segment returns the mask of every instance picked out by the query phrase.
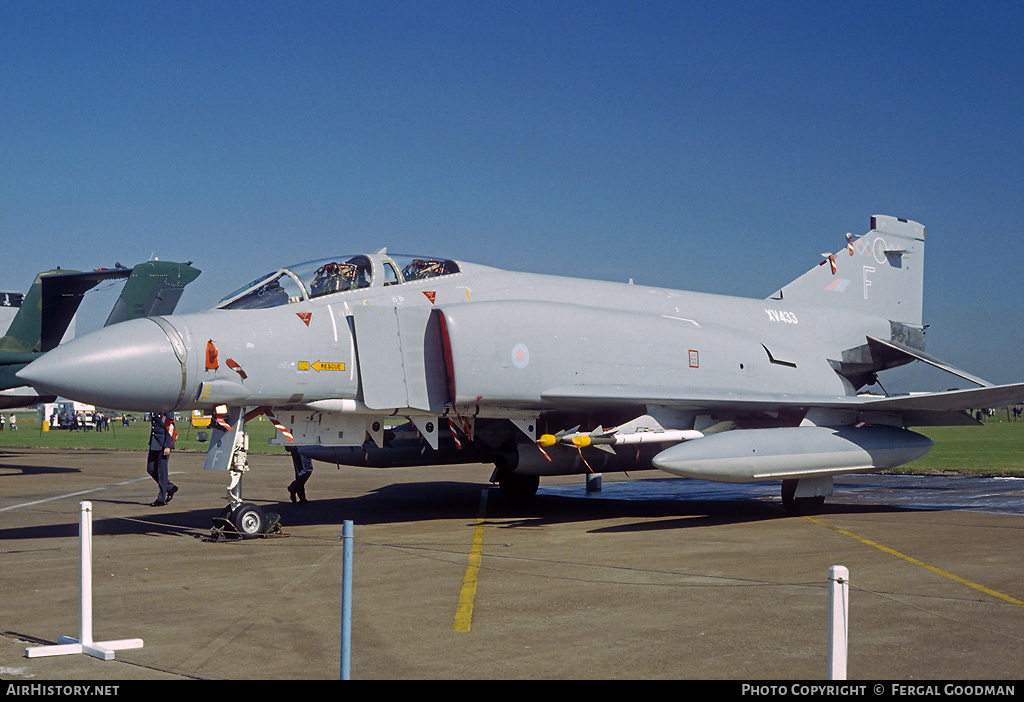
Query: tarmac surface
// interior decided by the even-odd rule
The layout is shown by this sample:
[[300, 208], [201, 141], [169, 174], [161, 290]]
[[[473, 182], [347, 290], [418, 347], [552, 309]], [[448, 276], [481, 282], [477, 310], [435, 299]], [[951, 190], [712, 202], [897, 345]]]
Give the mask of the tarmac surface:
[[[524, 508], [507, 504], [492, 487], [487, 466], [357, 469], [315, 464], [306, 505], [288, 502], [291, 462], [286, 456], [251, 456], [243, 497], [281, 516], [282, 537], [211, 542], [212, 519], [225, 504], [226, 474], [204, 471], [202, 454], [174, 453], [169, 466], [180, 493], [165, 507], [148, 506], [157, 495], [142, 453], [0, 449], [0, 634], [0, 678], [6, 682], [206, 679], [253, 680], [339, 679], [344, 519], [355, 523], [351, 671], [352, 679], [642, 679], [825, 680], [827, 669], [827, 583], [830, 565], [850, 568], [849, 680], [1020, 680], [1024, 661], [1024, 481], [844, 475], [820, 515], [791, 517], [781, 508], [777, 485], [723, 486], [664, 477], [656, 471], [604, 476], [601, 493], [586, 493], [581, 477], [543, 480], [537, 499]], [[103, 661], [81, 654], [28, 659], [24, 651], [79, 632], [79, 504], [85, 499], [93, 504], [93, 632], [95, 641], [141, 638], [145, 645]]]

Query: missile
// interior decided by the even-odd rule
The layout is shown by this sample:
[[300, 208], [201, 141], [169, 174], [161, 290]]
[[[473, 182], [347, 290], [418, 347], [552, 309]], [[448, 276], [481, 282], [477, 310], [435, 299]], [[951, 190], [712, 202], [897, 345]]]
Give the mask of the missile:
[[790, 427], [759, 429], [741, 429], [712, 434], [698, 440], [677, 444], [657, 454], [652, 461], [655, 467], [672, 474], [689, 478], [735, 483], [803, 477], [809, 474], [828, 475], [855, 472], [870, 472], [902, 465], [926, 454], [933, 445], [930, 439], [914, 432], [897, 427], [878, 425], [832, 427]]
[[605, 433], [598, 430], [592, 433], [585, 433], [577, 432], [560, 435], [543, 434], [536, 443], [544, 449], [559, 443], [572, 445], [578, 448], [584, 448], [590, 446], [606, 450], [615, 445], [634, 445], [650, 443], [674, 443], [701, 438], [705, 435], [701, 432], [692, 430], [654, 430], [623, 433]]

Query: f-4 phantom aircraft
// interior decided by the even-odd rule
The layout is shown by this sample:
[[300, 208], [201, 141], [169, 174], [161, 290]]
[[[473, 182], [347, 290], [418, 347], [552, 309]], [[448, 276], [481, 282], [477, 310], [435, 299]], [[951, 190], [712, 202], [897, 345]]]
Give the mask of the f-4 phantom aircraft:
[[27, 294], [17, 300], [18, 308], [4, 336], [0, 338], [0, 408], [7, 409], [27, 406], [56, 399], [53, 395], [41, 395], [16, 378], [16, 373], [47, 351], [56, 347], [67, 334], [85, 294], [101, 282], [128, 278], [106, 321], [107, 325], [156, 314], [168, 314], [173, 312], [185, 287], [199, 275], [200, 271], [187, 263], [162, 262], [154, 260], [129, 268], [116, 264], [114, 268], [84, 272], [56, 269], [38, 274]]
[[[836, 474], [879, 471], [925, 455], [933, 443], [907, 426], [972, 423], [963, 409], [1020, 400], [1024, 385], [994, 386], [925, 354], [922, 315], [924, 226], [904, 219], [875, 215], [867, 235], [847, 237], [846, 246], [763, 301], [619, 283], [513, 272], [448, 259], [375, 254], [337, 257], [273, 271], [225, 297], [214, 308], [199, 314], [160, 316], [114, 325], [65, 344], [32, 363], [18, 377], [42, 389], [102, 406], [142, 411], [215, 410], [217, 418], [205, 467], [233, 470], [227, 516], [246, 530], [258, 529], [263, 515], [239, 497], [236, 480], [244, 469], [244, 422], [258, 414], [269, 414], [285, 440], [322, 459], [364, 465], [422, 465], [484, 460], [495, 465], [492, 479], [509, 493], [533, 493], [541, 476], [660, 469], [676, 476], [728, 482], [781, 481], [787, 507], [821, 504]], [[980, 386], [967, 390], [894, 397], [857, 395], [880, 372], [916, 360], [938, 366]]]

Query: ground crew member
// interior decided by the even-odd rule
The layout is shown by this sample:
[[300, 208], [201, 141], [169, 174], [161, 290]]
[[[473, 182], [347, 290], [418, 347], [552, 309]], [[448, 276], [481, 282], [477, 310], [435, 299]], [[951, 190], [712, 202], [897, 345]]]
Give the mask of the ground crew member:
[[312, 463], [310, 458], [299, 453], [296, 449], [290, 447], [287, 449], [291, 456], [295, 475], [295, 479], [288, 487], [291, 501], [304, 504], [308, 502], [305, 492], [304, 487], [312, 472]]
[[151, 506], [163, 506], [170, 502], [174, 495], [178, 490], [177, 486], [170, 482], [168, 469], [170, 453], [174, 445], [177, 434], [171, 416], [163, 413], [151, 413], [151, 431], [147, 463], [147, 472], [157, 483], [159, 487], [158, 497]]

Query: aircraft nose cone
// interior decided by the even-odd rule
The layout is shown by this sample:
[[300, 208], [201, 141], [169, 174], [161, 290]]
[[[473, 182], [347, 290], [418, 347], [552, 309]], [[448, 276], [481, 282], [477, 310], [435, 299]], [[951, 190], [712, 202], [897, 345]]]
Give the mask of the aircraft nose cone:
[[185, 350], [180, 338], [164, 319], [145, 318], [115, 324], [61, 345], [39, 358], [17, 373], [18, 378], [35, 387], [65, 398], [112, 409], [142, 411], [171, 411], [179, 403], [184, 386], [185, 370]]

